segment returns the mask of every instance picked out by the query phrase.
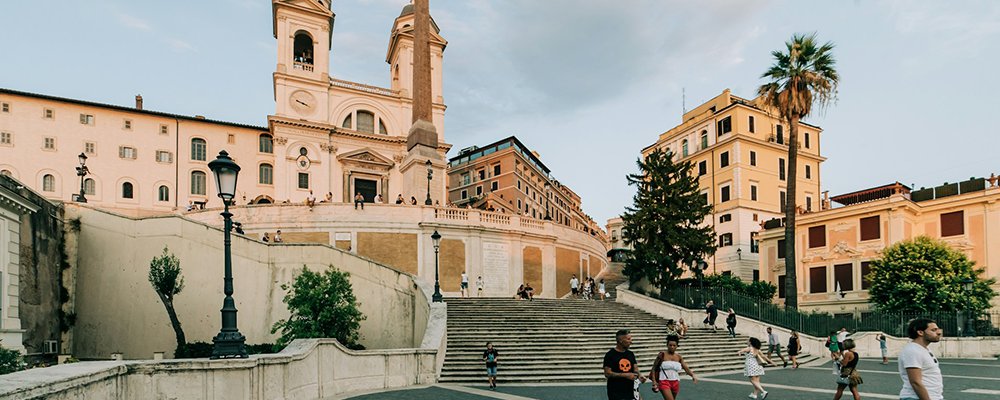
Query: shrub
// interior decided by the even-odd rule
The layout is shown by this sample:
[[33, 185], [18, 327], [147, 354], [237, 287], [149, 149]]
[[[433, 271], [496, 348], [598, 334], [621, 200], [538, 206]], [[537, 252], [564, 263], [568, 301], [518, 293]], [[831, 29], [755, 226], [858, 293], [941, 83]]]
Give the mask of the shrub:
[[282, 289], [288, 291], [283, 300], [287, 305], [291, 315], [286, 319], [281, 320], [273, 325], [271, 332], [282, 332], [277, 344], [283, 346], [298, 338], [334, 338], [350, 348], [358, 346], [360, 321], [366, 319], [360, 311], [349, 280], [349, 274], [338, 270], [331, 265], [325, 272], [314, 272], [305, 267], [291, 285], [283, 284]]
[[27, 367], [20, 352], [15, 350], [7, 349], [0, 347], [0, 375], [7, 374], [23, 370]]

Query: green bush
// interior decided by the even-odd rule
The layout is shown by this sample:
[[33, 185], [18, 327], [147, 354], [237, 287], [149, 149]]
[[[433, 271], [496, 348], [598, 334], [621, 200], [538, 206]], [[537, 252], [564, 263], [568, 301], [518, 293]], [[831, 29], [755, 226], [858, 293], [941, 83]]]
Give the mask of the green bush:
[[[742, 295], [758, 299], [772, 299], [777, 292], [777, 287], [769, 282], [763, 281], [756, 281], [748, 283], [732, 275], [713, 274], [711, 275], [705, 275], [703, 283], [706, 289], [713, 288], [719, 288]], [[697, 279], [683, 279], [678, 281], [681, 285], [689, 285], [696, 288], [700, 285]]]
[[283, 300], [290, 312], [289, 318], [277, 321], [272, 328], [271, 333], [282, 332], [277, 344], [283, 346], [298, 338], [334, 338], [350, 348], [358, 348], [360, 321], [366, 319], [358, 308], [358, 304], [349, 279], [349, 274], [338, 270], [331, 265], [324, 272], [314, 272], [304, 267], [302, 271], [291, 284], [282, 284], [281, 289], [288, 291]]
[[0, 375], [11, 373], [23, 370], [26, 368], [22, 355], [18, 351], [4, 348], [0, 348]]

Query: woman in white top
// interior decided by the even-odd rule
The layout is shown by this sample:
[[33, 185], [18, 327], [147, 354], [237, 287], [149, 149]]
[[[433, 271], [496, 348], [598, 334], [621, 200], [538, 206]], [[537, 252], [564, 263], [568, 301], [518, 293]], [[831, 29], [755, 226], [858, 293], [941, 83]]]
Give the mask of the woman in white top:
[[752, 399], [761, 400], [766, 399], [768, 392], [763, 389], [759, 378], [765, 374], [762, 364], [772, 364], [774, 363], [761, 352], [761, 342], [758, 338], [750, 337], [748, 346], [741, 350], [738, 354], [745, 357], [745, 366], [744, 375], [748, 377], [754, 389], [753, 393], [748, 396]]
[[598, 289], [602, 302], [605, 298], [606, 292], [605, 284], [603, 279], [601, 279], [599, 283], [599, 289]]
[[660, 392], [664, 400], [677, 400], [679, 391], [679, 373], [682, 369], [686, 373], [692, 378], [693, 384], [699, 381], [684, 361], [681, 355], [676, 351], [679, 343], [679, 338], [676, 336], [667, 336], [667, 351], [659, 353], [653, 364], [653, 368], [649, 374], [650, 379], [653, 381], [653, 392]]

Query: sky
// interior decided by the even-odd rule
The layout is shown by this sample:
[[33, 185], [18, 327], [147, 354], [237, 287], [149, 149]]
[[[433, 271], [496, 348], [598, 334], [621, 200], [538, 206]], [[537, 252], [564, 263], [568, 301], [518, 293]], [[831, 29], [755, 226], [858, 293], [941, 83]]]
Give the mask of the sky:
[[[692, 108], [730, 88], [737, 97], [753, 98], [772, 57], [794, 33], [816, 33], [820, 41], [832, 41], [841, 81], [836, 101], [805, 120], [823, 128], [821, 187], [834, 195], [894, 182], [925, 187], [1000, 173], [998, 128], [987, 118], [1000, 99], [1000, 1], [803, 1], [533, 0], [431, 0], [431, 13], [448, 43], [444, 57], [445, 141], [453, 145], [449, 158], [466, 146], [487, 144], [513, 134], [538, 153], [557, 179], [581, 195], [585, 212], [602, 225], [632, 203], [633, 191], [624, 176], [635, 171], [640, 150], [681, 121], [682, 110]], [[145, 0], [5, 1], [0, 16], [6, 36], [0, 44], [0, 87], [131, 107], [135, 94], [143, 94], [145, 109], [265, 126], [274, 109], [271, 75], [277, 60], [269, 0], [155, 1]], [[390, 75], [385, 55], [392, 23], [408, 0], [333, 0], [335, 22], [330, 74], [334, 77], [388, 88]]]

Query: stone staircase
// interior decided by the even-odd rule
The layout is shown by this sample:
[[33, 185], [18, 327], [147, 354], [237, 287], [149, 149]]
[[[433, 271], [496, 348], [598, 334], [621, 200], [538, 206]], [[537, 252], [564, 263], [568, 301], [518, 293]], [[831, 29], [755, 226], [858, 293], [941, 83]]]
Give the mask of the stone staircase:
[[[591, 382], [604, 380], [602, 367], [603, 355], [615, 345], [614, 332], [619, 329], [630, 329], [633, 336], [632, 348], [644, 373], [648, 371], [658, 351], [665, 350], [664, 333], [666, 320], [616, 302], [567, 299], [539, 299], [524, 301], [502, 298], [448, 298], [447, 348], [440, 383], [482, 383], [485, 379], [485, 365], [481, 358], [487, 342], [492, 342], [500, 353], [499, 382]], [[714, 333], [709, 329], [692, 328], [678, 349], [696, 374], [718, 371], [742, 370], [744, 360], [736, 354], [748, 342], [745, 335], [731, 340], [723, 328]], [[801, 362], [806, 362], [816, 357], [801, 356]]]

